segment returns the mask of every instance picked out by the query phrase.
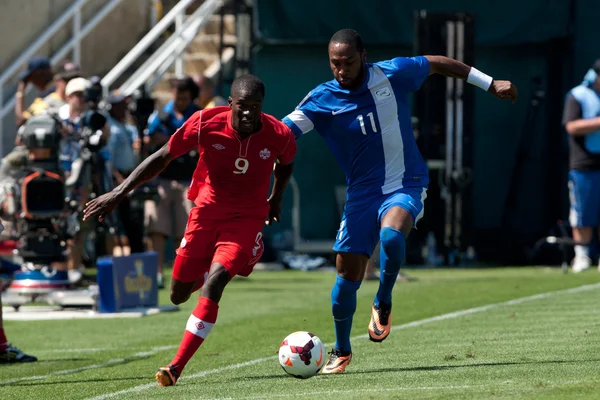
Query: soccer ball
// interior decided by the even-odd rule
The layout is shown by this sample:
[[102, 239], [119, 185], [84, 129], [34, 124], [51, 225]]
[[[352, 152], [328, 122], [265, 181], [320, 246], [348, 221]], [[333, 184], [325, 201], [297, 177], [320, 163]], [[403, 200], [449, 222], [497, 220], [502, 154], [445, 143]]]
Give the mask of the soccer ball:
[[314, 376], [321, 370], [326, 361], [326, 354], [324, 345], [318, 337], [311, 333], [303, 331], [298, 331], [287, 336], [282, 342], [279, 349], [279, 361], [284, 371], [295, 378], [304, 379]]

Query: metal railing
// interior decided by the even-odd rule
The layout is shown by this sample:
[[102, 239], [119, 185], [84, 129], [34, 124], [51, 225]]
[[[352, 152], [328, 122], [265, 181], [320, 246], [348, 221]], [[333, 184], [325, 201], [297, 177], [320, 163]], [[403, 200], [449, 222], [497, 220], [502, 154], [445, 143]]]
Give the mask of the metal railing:
[[175, 22], [175, 33], [170, 36], [120, 87], [120, 92], [126, 95], [130, 95], [154, 76], [152, 87], [175, 62], [177, 73], [183, 73], [183, 53], [196, 36], [201, 28], [205, 25], [218, 8], [222, 6], [226, 0], [207, 0], [189, 16], [185, 18], [185, 10], [196, 0], [180, 0], [158, 23], [101, 81], [106, 96], [114, 84], [148, 48], [152, 44]]
[[[72, 38], [55, 53], [51, 58], [51, 64], [55, 64], [62, 60], [70, 52], [72, 52], [73, 61], [80, 64], [81, 51], [81, 42], [102, 20], [120, 4], [123, 0], [107, 0], [104, 5], [83, 27], [81, 21], [81, 12], [83, 8], [89, 0], [77, 0], [57, 19], [45, 30], [43, 34], [34, 41], [0, 76], [0, 140], [4, 136], [4, 119], [9, 113], [14, 112], [16, 98], [13, 94], [8, 102], [4, 103], [5, 97], [5, 86], [27, 62], [32, 57], [58, 33], [68, 22], [72, 20]], [[0, 154], [4, 154], [2, 140], [0, 142]], [[31, 88], [29, 85], [25, 94], [30, 92]]]

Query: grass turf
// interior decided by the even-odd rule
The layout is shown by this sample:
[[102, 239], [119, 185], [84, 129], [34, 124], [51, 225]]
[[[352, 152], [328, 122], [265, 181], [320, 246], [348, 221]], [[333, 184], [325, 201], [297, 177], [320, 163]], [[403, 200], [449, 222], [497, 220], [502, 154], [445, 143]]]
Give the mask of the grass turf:
[[[410, 398], [478, 399], [485, 398], [530, 399], [596, 398], [600, 383], [600, 322], [597, 306], [600, 302], [600, 288], [552, 295], [490, 308], [478, 312], [392, 330], [390, 337], [379, 345], [364, 339], [377, 282], [364, 282], [359, 292], [358, 307], [354, 320], [353, 337], [364, 336], [353, 341], [354, 358], [346, 374], [299, 380], [284, 375], [275, 357], [280, 342], [290, 331], [310, 330], [328, 344], [334, 341], [329, 290], [336, 276], [330, 272], [256, 272], [248, 279], [237, 278], [229, 285], [221, 302], [217, 324], [195, 357], [191, 360], [176, 387], [156, 388], [153, 376], [157, 368], [167, 364], [176, 352], [188, 316], [196, 303], [192, 299], [182, 306], [182, 311], [137, 319], [119, 319], [25, 322], [5, 321], [5, 328], [10, 341], [39, 358], [37, 363], [17, 365], [0, 365], [0, 399], [82, 399], [99, 398], [140, 399], [284, 398], [288, 397], [319, 398], [330, 395], [353, 399]], [[558, 269], [538, 268], [481, 269], [408, 271], [419, 281], [398, 283], [394, 289], [393, 326], [457, 311], [599, 282], [598, 272], [562, 275]], [[161, 292], [161, 303], [168, 303], [168, 290]]]

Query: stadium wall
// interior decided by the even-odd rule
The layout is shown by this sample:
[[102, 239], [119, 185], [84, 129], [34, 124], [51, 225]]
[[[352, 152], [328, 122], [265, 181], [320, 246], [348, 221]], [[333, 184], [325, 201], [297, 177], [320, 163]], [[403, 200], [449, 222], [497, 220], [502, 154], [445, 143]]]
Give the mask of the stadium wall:
[[[94, 29], [82, 43], [81, 62], [83, 70], [91, 74], [100, 74], [109, 70], [129, 49], [133, 47], [149, 27], [149, 17], [151, 10], [148, 0], [128, 0], [123, 2]], [[12, 62], [72, 4], [73, 0], [2, 0], [2, 13], [4, 17], [0, 26], [0, 53], [3, 57], [0, 61], [0, 70], [4, 69]], [[72, 24], [66, 24], [64, 28], [56, 34], [48, 47], [40, 50], [39, 54], [48, 56], [60, 48], [66, 41], [72, 37]], [[97, 11], [107, 2], [103, 0], [91, 0], [82, 10], [82, 25], [94, 16]], [[103, 58], [97, 55], [103, 53]]]

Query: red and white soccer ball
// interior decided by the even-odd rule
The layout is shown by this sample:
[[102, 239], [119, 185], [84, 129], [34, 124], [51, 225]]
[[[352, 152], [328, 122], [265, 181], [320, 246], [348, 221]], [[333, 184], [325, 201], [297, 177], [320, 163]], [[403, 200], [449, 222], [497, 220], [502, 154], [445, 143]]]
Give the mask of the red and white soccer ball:
[[295, 378], [304, 379], [314, 376], [321, 370], [326, 361], [326, 354], [324, 345], [318, 337], [311, 333], [303, 331], [298, 331], [287, 336], [282, 342], [279, 349], [279, 361], [284, 371]]

